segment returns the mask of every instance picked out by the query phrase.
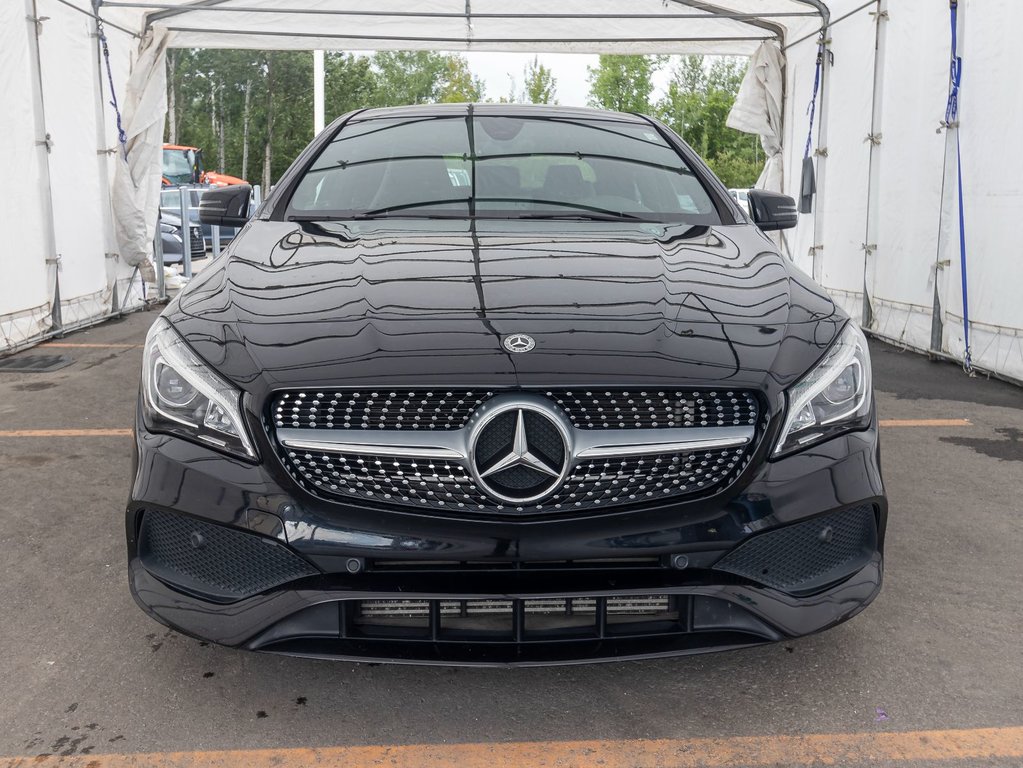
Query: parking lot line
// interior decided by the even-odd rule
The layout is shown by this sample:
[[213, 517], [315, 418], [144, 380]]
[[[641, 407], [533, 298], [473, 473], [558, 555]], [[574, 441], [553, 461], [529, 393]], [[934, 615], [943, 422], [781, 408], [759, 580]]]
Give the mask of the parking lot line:
[[40, 346], [60, 348], [96, 348], [100, 349], [113, 348], [139, 348], [143, 345], [136, 343], [87, 343], [83, 342], [79, 343], [65, 342], [47, 342]]
[[972, 422], [967, 419], [883, 419], [878, 421], [881, 427], [947, 427], [972, 426]]
[[11, 430], [0, 430], [0, 438], [5, 437], [109, 437], [114, 436], [118, 437], [131, 436], [133, 430], [125, 428], [84, 428], [80, 429], [33, 429]]
[[461, 768], [586, 768], [597, 765], [607, 768], [730, 768], [785, 765], [790, 766], [872, 764], [885, 761], [909, 765], [921, 761], [953, 761], [1015, 758], [1023, 757], [1023, 726], [979, 729], [690, 739], [577, 741], [357, 746], [352, 747], [214, 751], [63, 756], [56, 755], [0, 758], [0, 768], [217, 768], [297, 768], [301, 766], [332, 766], [354, 768], [438, 768], [450, 766]]

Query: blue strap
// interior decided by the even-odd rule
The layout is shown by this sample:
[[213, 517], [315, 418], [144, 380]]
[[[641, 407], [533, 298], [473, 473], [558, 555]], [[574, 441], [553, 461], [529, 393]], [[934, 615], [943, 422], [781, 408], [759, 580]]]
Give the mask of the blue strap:
[[127, 136], [122, 124], [122, 118], [115, 91], [107, 39], [102, 21], [97, 21], [97, 32], [105, 62], [111, 97], [110, 105], [114, 108], [119, 141], [121, 145], [123, 159], [127, 160]]
[[947, 128], [956, 130], [956, 150], [958, 194], [958, 213], [962, 300], [963, 310], [964, 357], [963, 368], [968, 373], [972, 372], [972, 351], [970, 343], [970, 330], [967, 267], [967, 253], [961, 151], [960, 138], [961, 134], [958, 128], [959, 93], [962, 79], [963, 63], [958, 53], [957, 18], [958, 0], [950, 0], [951, 37], [950, 88], [946, 107], [945, 124]]
[[809, 157], [812, 143], [815, 114], [825, 52], [825, 42], [824, 33], [822, 32], [819, 40], [814, 83], [812, 97], [807, 109], [809, 117], [809, 123], [808, 134], [804, 154], [804, 159]]

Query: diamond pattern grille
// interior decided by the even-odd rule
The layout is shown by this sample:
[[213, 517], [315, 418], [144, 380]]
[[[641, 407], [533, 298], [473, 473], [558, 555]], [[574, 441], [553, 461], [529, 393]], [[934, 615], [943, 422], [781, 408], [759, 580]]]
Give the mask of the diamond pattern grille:
[[[702, 451], [578, 461], [559, 490], [539, 503], [516, 505], [495, 501], [476, 485], [468, 469], [455, 460], [406, 458], [279, 447], [283, 462], [294, 478], [311, 491], [323, 496], [410, 506], [427, 509], [519, 515], [582, 511], [702, 494], [729, 484], [750, 462], [752, 446]], [[269, 430], [301, 428], [313, 430], [449, 430], [466, 428], [474, 411], [496, 393], [485, 389], [385, 390], [381, 389], [323, 390], [278, 393], [271, 402]], [[565, 389], [535, 391], [562, 408], [577, 430], [605, 429], [752, 426], [762, 430], [757, 397], [746, 391]], [[538, 477], [501, 477], [506, 485], [534, 486]], [[492, 436], [498, 441], [501, 422], [496, 419]], [[508, 440], [514, 425], [509, 417], [505, 436]], [[485, 463], [488, 449], [483, 444], [481, 458]], [[544, 436], [533, 429], [532, 441]]]
[[738, 473], [748, 463], [749, 455], [745, 447], [684, 454], [667, 454], [583, 462], [574, 469], [560, 490], [540, 503], [517, 506], [495, 502], [480, 489], [464, 467], [454, 461], [349, 455], [291, 450], [286, 451], [287, 463], [301, 480], [314, 490], [330, 496], [351, 497], [437, 509], [522, 514], [580, 511], [700, 493], [719, 486]]
[[[276, 427], [322, 429], [457, 429], [464, 428], [474, 410], [496, 393], [486, 389], [326, 389], [285, 392], [276, 395], [271, 405], [272, 421]], [[749, 391], [718, 390], [624, 389], [576, 388], [539, 390], [562, 408], [576, 427], [585, 429], [670, 428], [756, 425], [759, 410], [756, 396]]]

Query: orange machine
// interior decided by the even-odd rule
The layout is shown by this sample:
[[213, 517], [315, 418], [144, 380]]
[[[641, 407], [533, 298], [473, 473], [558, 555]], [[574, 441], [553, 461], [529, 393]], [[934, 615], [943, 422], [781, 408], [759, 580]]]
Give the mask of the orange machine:
[[249, 183], [240, 178], [204, 169], [202, 148], [164, 143], [162, 160], [162, 186], [167, 187], [195, 184], [206, 184], [217, 187]]

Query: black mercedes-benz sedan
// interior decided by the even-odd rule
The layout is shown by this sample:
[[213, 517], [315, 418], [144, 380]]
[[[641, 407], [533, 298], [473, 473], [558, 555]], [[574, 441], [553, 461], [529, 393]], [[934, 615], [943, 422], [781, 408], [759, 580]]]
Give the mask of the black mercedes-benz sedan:
[[861, 611], [880, 591], [886, 515], [869, 355], [863, 334], [816, 284], [792, 265], [763, 231], [791, 227], [797, 218], [791, 198], [751, 190], [749, 211], [741, 208], [688, 146], [662, 124], [648, 117], [580, 109], [499, 105], [443, 105], [353, 112], [334, 121], [301, 155], [248, 222], [248, 186], [212, 190], [201, 201], [204, 222], [245, 226], [224, 254], [193, 279], [153, 325], [145, 345], [126, 533], [133, 596], [152, 618], [189, 635], [238, 648], [335, 658], [431, 663], [522, 665], [665, 656], [740, 647], [804, 635], [834, 626]]

